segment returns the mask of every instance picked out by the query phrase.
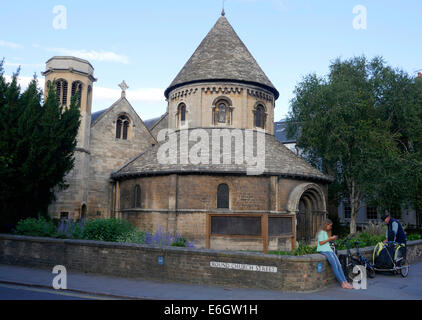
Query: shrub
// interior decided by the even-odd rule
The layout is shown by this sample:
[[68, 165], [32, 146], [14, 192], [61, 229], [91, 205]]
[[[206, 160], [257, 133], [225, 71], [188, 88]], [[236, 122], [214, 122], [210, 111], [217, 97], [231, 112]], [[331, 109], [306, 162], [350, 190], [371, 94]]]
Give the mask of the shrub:
[[190, 242], [186, 239], [178, 234], [174, 235], [171, 234], [161, 228], [160, 227], [156, 233], [148, 232], [144, 232], [144, 243], [148, 245], [152, 245], [162, 247], [166, 246], [183, 247], [194, 248], [195, 246], [193, 242]]
[[116, 242], [118, 238], [126, 235], [129, 233], [134, 231], [135, 229], [127, 220], [111, 219], [97, 219], [86, 222], [83, 228], [83, 239], [89, 240], [93, 240], [111, 242]]
[[27, 218], [19, 221], [13, 233], [17, 235], [31, 236], [38, 237], [57, 237], [56, 229], [54, 225], [51, 221], [47, 222], [47, 220], [43, 218], [38, 219], [32, 218]]
[[[367, 247], [374, 246], [378, 243], [384, 241], [385, 237], [385, 233], [381, 235], [372, 235], [366, 232], [360, 232], [355, 236], [348, 241], [350, 248], [354, 248], [355, 246], [354, 242], [358, 241], [360, 244], [359, 246], [362, 248]], [[345, 240], [343, 239], [339, 239], [335, 241], [337, 245], [337, 249], [340, 250], [344, 250], [347, 248], [346, 243], [345, 243], [341, 245], [338, 244]]]
[[172, 236], [168, 233], [166, 232], [161, 228], [160, 227], [156, 233], [148, 232], [145, 233], [145, 244], [150, 245], [158, 246], [161, 247], [165, 246], [169, 246], [173, 243]]
[[58, 238], [77, 239], [82, 239], [83, 237], [84, 221], [82, 220], [78, 222], [74, 222], [71, 220], [61, 220], [58, 225], [57, 228]]
[[175, 238], [172, 243], [171, 246], [178, 247], [186, 247], [187, 245], [187, 240], [185, 238], [181, 237], [177, 238]]
[[122, 243], [127, 243], [144, 244], [145, 242], [145, 232], [143, 232], [138, 230], [134, 230], [117, 237], [116, 241]]
[[378, 236], [385, 235], [386, 233], [386, 225], [385, 225], [381, 222], [369, 222], [369, 224], [365, 226], [364, 225], [363, 232], [373, 236]]
[[417, 240], [421, 239], [421, 235], [419, 234], [410, 234], [407, 236], [407, 240], [410, 241]]
[[304, 243], [299, 243], [299, 244], [298, 248], [295, 249], [294, 254], [296, 256], [306, 255], [309, 254], [313, 254], [317, 253], [317, 246], [310, 246]]
[[171, 246], [178, 247], [184, 247], [193, 248], [195, 247], [193, 243], [188, 241], [187, 239], [178, 235], [176, 235], [173, 240], [173, 242], [171, 245]]
[[300, 256], [304, 255], [313, 254], [317, 253], [317, 246], [310, 246], [303, 242], [299, 242], [299, 246], [293, 251], [295, 252], [287, 251], [270, 251], [267, 253], [271, 254], [296, 256]]
[[132, 226], [128, 221], [116, 219], [99, 219], [86, 222], [82, 220], [78, 222], [73, 222], [72, 220], [48, 221], [43, 218], [39, 219], [30, 218], [25, 220], [20, 221], [13, 234], [20, 235], [58, 238], [67, 239], [81, 239], [99, 241], [144, 244], [153, 245], [162, 247], [165, 246], [184, 247], [195, 248], [194, 244], [178, 234], [174, 236], [165, 231], [161, 228], [155, 233], [141, 231]]

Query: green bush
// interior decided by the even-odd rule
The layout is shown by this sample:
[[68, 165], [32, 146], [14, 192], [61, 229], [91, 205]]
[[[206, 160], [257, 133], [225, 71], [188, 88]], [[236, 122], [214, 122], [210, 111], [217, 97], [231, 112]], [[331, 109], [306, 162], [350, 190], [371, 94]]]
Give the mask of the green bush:
[[294, 254], [296, 256], [306, 255], [309, 254], [313, 254], [317, 253], [317, 246], [310, 246], [300, 242], [298, 248], [295, 249]]
[[72, 223], [69, 228], [69, 232], [70, 234], [72, 239], [83, 239], [83, 234], [84, 236], [83, 229], [83, 224], [77, 223]]
[[113, 219], [97, 219], [86, 222], [83, 228], [83, 239], [90, 240], [102, 241], [111, 242], [116, 242], [118, 238], [122, 237], [135, 230], [135, 229], [129, 222], [125, 220]]
[[[348, 241], [350, 248], [355, 248], [355, 243], [353, 242], [360, 242], [360, 248], [375, 246], [377, 243], [382, 242], [385, 240], [385, 234], [381, 235], [376, 235], [370, 234], [366, 232], [360, 232], [355, 236]], [[335, 241], [337, 245], [337, 249], [340, 250], [344, 250], [347, 248], [346, 243], [339, 245], [345, 239], [339, 239]]]
[[129, 232], [128, 232], [117, 237], [116, 241], [120, 243], [125, 243], [144, 244], [145, 242], [145, 232], [144, 232], [137, 230], [133, 230]]
[[186, 239], [182, 237], [177, 237], [173, 242], [171, 245], [171, 246], [178, 247], [187, 247], [188, 242], [187, 239]]
[[270, 251], [269, 254], [284, 255], [296, 256], [300, 256], [304, 255], [313, 254], [317, 253], [317, 246], [310, 246], [306, 244], [301, 242], [298, 247], [293, 251], [295, 252], [287, 251]]
[[408, 241], [412, 241], [421, 239], [421, 235], [419, 234], [409, 234], [408, 236], [407, 234], [407, 239]]
[[37, 219], [33, 218], [27, 218], [19, 221], [13, 233], [16, 235], [30, 236], [39, 237], [57, 237], [56, 228], [53, 223], [54, 222], [48, 221], [44, 218]]

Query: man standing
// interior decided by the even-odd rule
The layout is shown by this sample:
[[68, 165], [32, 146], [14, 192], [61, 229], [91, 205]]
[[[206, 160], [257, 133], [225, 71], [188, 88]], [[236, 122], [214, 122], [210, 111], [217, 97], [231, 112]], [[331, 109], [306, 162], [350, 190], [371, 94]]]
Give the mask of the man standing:
[[388, 213], [381, 218], [387, 224], [386, 239], [384, 242], [395, 242], [404, 245], [403, 250], [403, 256], [405, 260], [406, 258], [407, 244], [407, 238], [404, 230], [399, 220], [392, 218]]

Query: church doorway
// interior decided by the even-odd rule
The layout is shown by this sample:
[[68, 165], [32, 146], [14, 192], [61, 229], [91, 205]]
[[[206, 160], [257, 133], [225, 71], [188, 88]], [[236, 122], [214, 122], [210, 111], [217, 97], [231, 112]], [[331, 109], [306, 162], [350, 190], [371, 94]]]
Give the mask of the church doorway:
[[299, 210], [297, 214], [297, 240], [300, 241], [306, 241], [308, 232], [307, 231], [309, 227], [309, 222], [311, 213], [311, 209], [308, 202], [306, 198], [302, 198], [299, 203]]
[[326, 210], [325, 197], [321, 189], [316, 184], [305, 184], [297, 187], [292, 193], [289, 200], [289, 211], [295, 211], [296, 213], [297, 224], [296, 237], [297, 241], [304, 242], [308, 244], [314, 244], [316, 235], [322, 223], [326, 216]]

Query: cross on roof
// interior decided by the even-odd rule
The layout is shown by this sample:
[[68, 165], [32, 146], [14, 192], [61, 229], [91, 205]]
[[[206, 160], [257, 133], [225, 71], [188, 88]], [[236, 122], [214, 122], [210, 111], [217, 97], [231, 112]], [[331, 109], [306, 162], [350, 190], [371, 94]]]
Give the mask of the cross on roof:
[[122, 93], [122, 97], [125, 97], [126, 90], [129, 88], [125, 81], [123, 80], [124, 81], [120, 84], [119, 85], [120, 89], [121, 87]]

